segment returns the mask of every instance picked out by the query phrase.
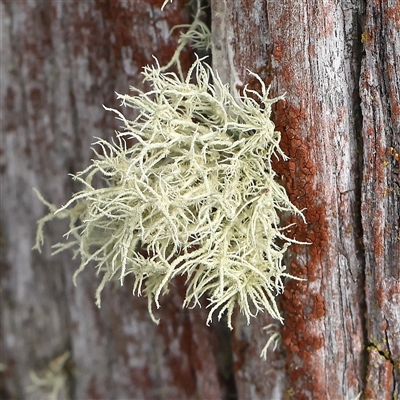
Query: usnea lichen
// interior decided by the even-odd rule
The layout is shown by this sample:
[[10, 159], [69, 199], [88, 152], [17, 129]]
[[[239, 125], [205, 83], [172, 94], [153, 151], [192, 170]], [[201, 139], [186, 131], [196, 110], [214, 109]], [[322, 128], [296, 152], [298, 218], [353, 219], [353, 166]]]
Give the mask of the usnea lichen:
[[[230, 328], [233, 308], [237, 304], [248, 320], [265, 309], [275, 318], [282, 320], [274, 298], [284, 289], [283, 279], [289, 276], [282, 262], [284, 253], [293, 240], [286, 238], [278, 213], [286, 212], [302, 214], [290, 201], [283, 187], [276, 182], [270, 159], [275, 156], [285, 157], [279, 147], [280, 136], [270, 119], [271, 105], [279, 99], [270, 99], [263, 81], [255, 74], [261, 85], [261, 94], [245, 88], [241, 97], [235, 99], [216, 73], [201, 60], [196, 60], [184, 80], [173, 73], [163, 72], [158, 65], [144, 68], [144, 79], [151, 84], [151, 91], [145, 92], [134, 89], [135, 95], [119, 95], [123, 105], [137, 110], [139, 116], [133, 121], [127, 120], [120, 112], [113, 110], [124, 124], [124, 130], [118, 134], [114, 144], [98, 139], [96, 158], [89, 167], [74, 177], [84, 186], [67, 204], [55, 212], [50, 205], [50, 214], [39, 221], [36, 248], [42, 245], [44, 223], [53, 218], [69, 218], [70, 226], [65, 243], [57, 245], [56, 252], [73, 247], [82, 261], [75, 277], [93, 262], [102, 279], [96, 294], [98, 306], [101, 292], [107, 282], [118, 276], [121, 282], [131, 273], [135, 277], [133, 293], [147, 295], [150, 315], [156, 321], [152, 311], [153, 304], [160, 307], [160, 296], [167, 291], [171, 280], [178, 275], [187, 276], [185, 307], [198, 305], [202, 296], [207, 296], [210, 310], [206, 323], [210, 323], [216, 311], [219, 319], [226, 311]], [[106, 187], [96, 188], [92, 182], [94, 175], [101, 175], [107, 182]]]
[[68, 364], [71, 360], [70, 356], [70, 352], [67, 351], [58, 357], [52, 360], [44, 370], [38, 373], [34, 371], [30, 371], [30, 377], [33, 384], [27, 387], [27, 392], [34, 392], [38, 395], [42, 392], [48, 392], [47, 400], [57, 400], [60, 394], [66, 391], [66, 387], [68, 378]]
[[168, 2], [172, 2], [174, 0], [164, 0], [164, 2], [161, 8], [161, 10], [163, 10], [167, 4]]
[[262, 328], [264, 329], [269, 337], [266, 344], [265, 345], [262, 350], [260, 356], [262, 358], [266, 361], [267, 359], [268, 350], [271, 346], [272, 347], [271, 351], [275, 351], [280, 345], [282, 341], [282, 336], [278, 329], [280, 327], [276, 324], [270, 324]]

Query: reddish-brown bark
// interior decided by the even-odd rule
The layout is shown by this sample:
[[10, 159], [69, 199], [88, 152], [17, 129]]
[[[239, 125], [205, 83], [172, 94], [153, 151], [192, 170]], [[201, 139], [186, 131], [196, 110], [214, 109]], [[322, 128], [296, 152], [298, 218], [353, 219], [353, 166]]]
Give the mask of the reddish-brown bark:
[[[309, 247], [293, 245], [287, 260], [291, 272], [306, 280], [288, 282], [281, 304], [285, 319], [282, 335], [283, 345], [281, 358], [285, 375], [284, 381], [266, 377], [264, 387], [277, 390], [298, 399], [354, 398], [368, 385], [367, 397], [376, 383], [391, 396], [398, 392], [399, 338], [399, 184], [398, 144], [400, 123], [398, 118], [399, 90], [399, 12], [395, 2], [365, 2], [346, 3], [285, 1], [279, 2], [249, 2], [235, 1], [225, 9], [222, 2], [212, 3], [218, 15], [213, 33], [215, 40], [220, 40], [226, 56], [219, 55], [214, 64], [225, 72], [224, 79], [234, 83], [250, 82], [245, 74], [245, 68], [253, 69], [271, 83], [273, 96], [286, 93], [286, 101], [278, 103], [276, 110], [276, 127], [282, 134], [281, 146], [290, 158], [289, 162], [275, 163], [278, 176], [285, 184], [291, 199], [299, 208], [305, 208], [306, 225], [300, 223], [292, 231], [295, 238], [312, 242]], [[249, 365], [241, 361], [241, 374], [236, 371], [238, 389], [244, 386], [248, 391], [239, 398], [254, 398], [256, 383], [242, 381], [241, 376]], [[389, 363], [373, 363], [368, 350], [371, 343], [384, 354]], [[246, 336], [254, 347], [259, 342], [258, 329], [252, 325]], [[244, 352], [238, 352], [236, 358], [245, 359]], [[380, 367], [386, 372], [378, 373]]]
[[400, 178], [399, 174], [400, 130], [400, 66], [399, 62], [400, 48], [400, 4], [393, 2], [369, 1], [367, 7], [363, 39], [365, 54], [363, 60], [360, 84], [361, 104], [363, 116], [362, 138], [363, 142], [363, 175], [361, 205], [363, 225], [363, 241], [365, 252], [365, 293], [367, 306], [366, 321], [369, 358], [367, 380], [367, 398], [391, 398], [400, 392], [400, 214]]

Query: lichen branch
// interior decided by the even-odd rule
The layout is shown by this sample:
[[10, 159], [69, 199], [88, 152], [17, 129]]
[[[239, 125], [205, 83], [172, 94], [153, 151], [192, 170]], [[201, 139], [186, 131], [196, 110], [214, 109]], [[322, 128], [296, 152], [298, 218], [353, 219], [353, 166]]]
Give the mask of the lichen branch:
[[[289, 200], [285, 191], [276, 181], [271, 162], [272, 157], [284, 155], [279, 147], [280, 136], [270, 119], [271, 105], [282, 98], [270, 99], [266, 87], [258, 76], [253, 74], [260, 81], [262, 90], [258, 93], [245, 88], [242, 96], [236, 99], [209, 66], [197, 58], [185, 79], [156, 65], [146, 67], [143, 72], [144, 80], [150, 83], [151, 91], [143, 92], [133, 88], [134, 95], [117, 95], [124, 106], [138, 111], [138, 117], [132, 121], [115, 111], [125, 127], [112, 144], [99, 138], [95, 146], [100, 149], [89, 167], [74, 177], [84, 186], [68, 203], [57, 211], [49, 203], [50, 213], [39, 221], [37, 247], [42, 243], [44, 223], [55, 217], [71, 219], [65, 242], [56, 246], [56, 252], [73, 247], [82, 262], [74, 278], [92, 262], [102, 277], [96, 296], [99, 306], [101, 292], [108, 281], [118, 277], [122, 284], [127, 275], [135, 276], [134, 293], [147, 295], [150, 313], [154, 321], [153, 306], [160, 307], [160, 296], [167, 292], [171, 280], [178, 275], [187, 276], [187, 288], [184, 306], [198, 306], [201, 297], [208, 296], [209, 308], [208, 324], [218, 309], [218, 319], [226, 311], [230, 328], [233, 309], [236, 303], [248, 321], [264, 309], [281, 322], [275, 298], [284, 288], [284, 279], [290, 277], [283, 263], [283, 255], [290, 243], [295, 241], [286, 237], [280, 225], [279, 213], [283, 211], [303, 215]], [[94, 175], [100, 175], [107, 183], [106, 187], [96, 188], [92, 182]], [[130, 147], [125, 144], [128, 140], [136, 143]]]

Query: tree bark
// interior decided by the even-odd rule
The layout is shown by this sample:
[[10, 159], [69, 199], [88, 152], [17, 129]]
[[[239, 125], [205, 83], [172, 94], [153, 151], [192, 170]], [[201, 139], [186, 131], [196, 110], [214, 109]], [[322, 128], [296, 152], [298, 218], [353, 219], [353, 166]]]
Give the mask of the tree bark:
[[[161, 12], [162, 1], [144, 1], [24, 2], [1, 2], [3, 38], [2, 49], [2, 97], [4, 105], [2, 143], [2, 230], [3, 234], [2, 281], [2, 354], [4, 385], [2, 394], [3, 398], [22, 399], [45, 398], [46, 391], [28, 391], [32, 384], [29, 372], [34, 371], [41, 377], [51, 361], [70, 351], [71, 357], [62, 372], [68, 379], [59, 395], [59, 399], [112, 399], [223, 398], [224, 387], [218, 373], [219, 344], [213, 330], [205, 327], [206, 310], [182, 311], [182, 282], [176, 282], [176, 290], [165, 298], [160, 326], [156, 326], [148, 316], [146, 299], [132, 297], [130, 280], [122, 287], [108, 288], [103, 297], [101, 310], [94, 306], [94, 297], [99, 278], [89, 271], [78, 278], [78, 286], [74, 287], [71, 279], [77, 264], [70, 253], [51, 257], [50, 245], [60, 240], [68, 227], [62, 222], [49, 224], [46, 231], [48, 239], [41, 254], [31, 251], [35, 239], [36, 222], [46, 211], [33, 192], [32, 187], [38, 188], [46, 199], [59, 206], [65, 203], [77, 188], [67, 173], [75, 173], [85, 168], [93, 156], [90, 146], [96, 136], [111, 139], [119, 124], [112, 113], [105, 112], [101, 104], [118, 109], [115, 92], [127, 93], [130, 85], [142, 87], [141, 67], [154, 62], [154, 54], [162, 66], [169, 61], [177, 45], [178, 31], [169, 39], [169, 31], [176, 25], [189, 22], [189, 14], [184, 1], [176, 1]], [[184, 63], [188, 64], [192, 56], [187, 51], [183, 56]]]
[[400, 5], [394, 1], [384, 2], [372, 1], [367, 4], [366, 23], [363, 34], [365, 53], [363, 58], [360, 85], [361, 105], [363, 117], [362, 135], [363, 147], [363, 175], [361, 201], [361, 207], [365, 256], [365, 295], [367, 307], [366, 321], [368, 362], [367, 367], [366, 396], [373, 398], [389, 398], [400, 394], [400, 271], [400, 184], [399, 171], [400, 135]]
[[[277, 163], [276, 170], [285, 184], [291, 199], [300, 209], [305, 208], [307, 226], [299, 223], [294, 231], [294, 237], [312, 243], [309, 247], [292, 246], [287, 262], [290, 272], [306, 280], [288, 282], [281, 304], [285, 319], [282, 335], [281, 357], [272, 361], [273, 371], [260, 387], [251, 363], [243, 362], [235, 373], [240, 399], [265, 398], [279, 392], [277, 399], [289, 394], [299, 399], [306, 398], [320, 399], [354, 398], [362, 391], [367, 399], [394, 398], [399, 392], [399, 291], [400, 287], [399, 190], [399, 53], [399, 6], [396, 2], [362, 1], [332, 3], [307, 1], [256, 2], [235, 1], [231, 3], [213, 2], [214, 9], [218, 14], [213, 30], [217, 51], [225, 47], [225, 57], [214, 58], [216, 68], [227, 72], [222, 76], [232, 84], [246, 82], [245, 67], [262, 74], [271, 83], [274, 96], [286, 93], [286, 101], [279, 103], [276, 112], [276, 127], [282, 134], [281, 146], [290, 158], [288, 163]], [[247, 351], [234, 355], [244, 361], [253, 346], [260, 346], [259, 327], [252, 325], [241, 339], [234, 335], [234, 349], [246, 346]]]
[[[285, 261], [289, 271], [304, 281], [288, 281], [280, 303], [285, 325], [276, 327], [283, 341], [275, 352], [269, 350], [267, 362], [258, 357], [269, 336], [262, 328], [275, 322], [266, 314], [260, 315], [248, 326], [237, 312], [232, 335], [221, 321], [205, 326], [207, 311], [203, 308], [183, 310], [184, 280], [179, 278], [157, 312], [162, 321], [157, 327], [148, 316], [146, 299], [131, 297], [131, 282], [105, 289], [100, 310], [93, 305], [98, 279], [89, 269], [79, 276], [77, 288], [71, 282], [77, 263], [68, 252], [51, 257], [51, 247], [68, 228], [62, 222], [49, 224], [46, 230], [48, 239], [41, 254], [32, 251], [37, 221], [46, 211], [31, 190], [36, 186], [49, 201], [62, 206], [77, 188], [68, 175], [86, 168], [92, 156], [90, 146], [96, 136], [111, 139], [119, 123], [101, 105], [118, 108], [114, 92], [127, 93], [129, 85], [141, 87], [140, 69], [157, 57], [162, 65], [168, 62], [176, 46], [178, 33], [167, 35], [173, 26], [189, 22], [190, 14], [183, 0], [175, 0], [161, 12], [162, 0], [60, 2], [1, 1], [2, 30], [1, 85], [2, 111], [1, 176], [1, 286], [2, 382], [0, 399], [42, 399], [51, 388], [32, 388], [31, 370], [41, 377], [64, 354], [71, 354], [58, 375], [63, 379], [58, 399], [285, 399], [354, 399], [361, 393], [365, 399], [394, 399], [400, 390], [400, 208], [399, 154], [400, 150], [400, 6], [396, 0], [280, 1], [212, 0], [213, 66], [234, 91], [240, 91], [244, 84], [259, 88], [246, 69], [258, 73], [271, 87], [272, 97], [286, 93], [286, 99], [276, 104], [274, 121], [282, 136], [281, 146], [291, 160], [275, 162], [278, 179], [284, 184], [292, 202], [306, 213], [307, 224], [288, 217], [285, 222], [298, 222], [292, 230], [293, 238], [311, 243], [307, 246], [292, 245]], [[189, 66], [193, 56], [189, 51], [184, 54], [184, 66]]]

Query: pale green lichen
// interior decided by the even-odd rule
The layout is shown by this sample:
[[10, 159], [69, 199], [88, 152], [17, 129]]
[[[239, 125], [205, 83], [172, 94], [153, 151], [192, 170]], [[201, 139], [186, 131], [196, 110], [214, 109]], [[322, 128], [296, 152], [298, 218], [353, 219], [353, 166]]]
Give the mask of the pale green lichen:
[[266, 334], [270, 336], [269, 337], [267, 342], [263, 348], [261, 352], [260, 357], [264, 359], [266, 361], [267, 359], [268, 348], [272, 347], [272, 351], [275, 351], [280, 345], [282, 341], [282, 337], [280, 332], [279, 331], [279, 326], [276, 324], [270, 324], [262, 328], [266, 331]]
[[182, 81], [184, 77], [180, 61], [180, 56], [184, 48], [189, 44], [194, 51], [200, 51], [207, 54], [213, 47], [211, 32], [206, 24], [201, 19], [206, 16], [204, 12], [207, 7], [201, 7], [201, 0], [196, 0], [193, 5], [195, 12], [193, 16], [193, 20], [191, 24], [183, 24], [174, 26], [170, 33], [171, 33], [176, 29], [186, 28], [186, 31], [181, 32], [178, 41], [178, 45], [171, 59], [168, 64], [162, 67], [162, 71], [167, 71], [173, 66], [175, 66]]
[[161, 10], [163, 10], [165, 6], [166, 6], [168, 2], [171, 2], [171, 4], [173, 0], [164, 0], [164, 2], [161, 8]]
[[[135, 278], [133, 293], [147, 295], [150, 314], [155, 321], [151, 305], [159, 307], [160, 295], [166, 292], [172, 279], [178, 275], [187, 276], [185, 306], [196, 306], [202, 296], [207, 296], [210, 310], [207, 323], [211, 322], [213, 313], [218, 310], [218, 319], [226, 312], [230, 328], [233, 309], [236, 303], [247, 319], [266, 309], [275, 319], [282, 320], [274, 298], [284, 290], [283, 278], [290, 277], [282, 262], [284, 253], [293, 240], [287, 238], [280, 224], [279, 213], [302, 214], [289, 200], [284, 188], [276, 182], [271, 163], [273, 156], [285, 157], [279, 147], [280, 136], [270, 119], [271, 105], [280, 99], [270, 99], [263, 81], [254, 73], [262, 88], [261, 94], [245, 88], [240, 98], [235, 98], [209, 66], [197, 59], [183, 80], [173, 73], [164, 73], [159, 66], [145, 67], [143, 74], [152, 87], [148, 93], [134, 89], [135, 95], [119, 95], [123, 105], [137, 110], [139, 116], [131, 122], [114, 109], [124, 125], [124, 132], [118, 133], [115, 144], [98, 139], [96, 158], [89, 167], [73, 177], [82, 183], [83, 189], [55, 213], [50, 204], [51, 213], [39, 222], [36, 248], [40, 248], [43, 240], [43, 223], [54, 217], [70, 219], [70, 228], [66, 242], [56, 246], [57, 251], [73, 247], [82, 261], [75, 277], [92, 261], [102, 279], [97, 292], [97, 305], [104, 285], [118, 275], [121, 282], [131, 273]], [[106, 180], [106, 187], [97, 188], [91, 181], [97, 173]], [[127, 141], [135, 143], [128, 148]]]
[[57, 400], [60, 394], [66, 391], [68, 376], [68, 362], [70, 362], [70, 352], [67, 351], [53, 360], [48, 364], [47, 368], [39, 372], [30, 371], [30, 377], [33, 384], [27, 387], [27, 392], [34, 392], [38, 395], [46, 392], [48, 400]]

